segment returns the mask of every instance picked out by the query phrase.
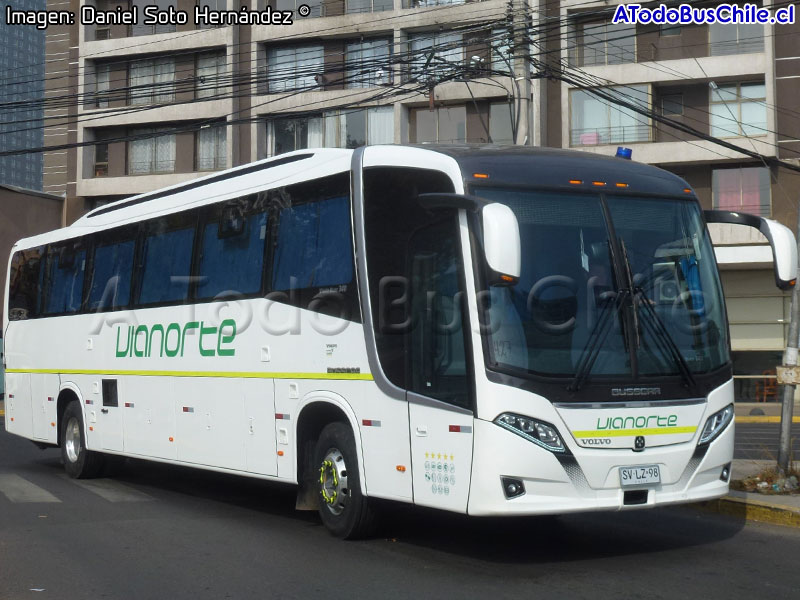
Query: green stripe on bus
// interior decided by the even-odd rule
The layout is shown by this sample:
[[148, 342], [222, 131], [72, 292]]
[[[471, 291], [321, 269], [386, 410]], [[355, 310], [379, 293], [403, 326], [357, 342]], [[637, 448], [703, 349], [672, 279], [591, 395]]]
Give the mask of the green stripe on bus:
[[651, 428], [643, 429], [615, 430], [597, 430], [575, 431], [572, 432], [576, 438], [599, 438], [650, 435], [687, 434], [694, 433], [698, 428], [694, 426], [688, 426], [684, 427]]
[[373, 381], [371, 373], [313, 373], [291, 372], [235, 372], [213, 371], [173, 371], [151, 370], [92, 370], [70, 369], [6, 369], [6, 373], [49, 374], [72, 375], [102, 375], [125, 376], [152, 376], [175, 377], [202, 377], [280, 379], [350, 380]]

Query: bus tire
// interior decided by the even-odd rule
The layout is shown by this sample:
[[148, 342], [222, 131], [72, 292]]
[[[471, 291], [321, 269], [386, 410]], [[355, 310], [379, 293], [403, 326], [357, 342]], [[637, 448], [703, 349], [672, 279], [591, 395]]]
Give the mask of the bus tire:
[[103, 467], [103, 458], [102, 454], [87, 450], [85, 433], [81, 409], [78, 401], [72, 401], [67, 406], [62, 417], [61, 426], [61, 453], [66, 473], [72, 478], [93, 478], [99, 475]]
[[352, 429], [344, 423], [336, 422], [327, 425], [320, 434], [315, 451], [315, 463], [317, 470], [317, 495], [318, 509], [322, 522], [335, 536], [345, 539], [356, 539], [369, 535], [374, 527], [374, 513], [361, 489], [355, 441]]

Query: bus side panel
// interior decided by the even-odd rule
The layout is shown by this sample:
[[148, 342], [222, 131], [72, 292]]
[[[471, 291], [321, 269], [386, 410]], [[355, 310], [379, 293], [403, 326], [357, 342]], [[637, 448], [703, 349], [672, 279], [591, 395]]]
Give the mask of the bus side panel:
[[30, 378], [32, 418], [33, 422], [33, 438], [57, 444], [57, 405], [56, 400], [60, 386], [59, 376], [55, 374], [32, 374]]
[[30, 387], [30, 374], [24, 373], [6, 373], [6, 394], [5, 407], [6, 413], [5, 418], [7, 431], [28, 438], [33, 438], [32, 411]]
[[176, 460], [178, 454], [175, 442], [175, 415], [173, 407], [174, 378], [157, 376], [127, 376], [122, 387], [126, 393], [119, 403], [124, 406], [123, 418], [124, 428], [124, 446], [126, 454], [130, 454]]
[[[178, 461], [194, 463], [243, 471], [247, 469], [248, 457], [256, 460], [258, 456], [249, 456], [260, 449], [274, 457], [274, 442], [271, 423], [267, 423], [270, 415], [266, 409], [273, 403], [271, 380], [259, 380], [256, 385], [244, 379], [204, 377], [175, 378], [174, 392]], [[256, 437], [256, 430], [265, 448], [249, 448], [252, 439]], [[251, 414], [246, 411], [246, 386], [249, 382], [249, 407]], [[260, 406], [254, 403], [260, 397]]]
[[246, 468], [248, 472], [277, 476], [277, 465], [275, 431], [275, 393], [273, 380], [251, 379], [239, 380], [243, 389], [244, 401], [244, 416], [246, 420], [239, 429], [245, 430], [243, 435], [238, 429], [234, 434], [239, 438], [245, 436]]

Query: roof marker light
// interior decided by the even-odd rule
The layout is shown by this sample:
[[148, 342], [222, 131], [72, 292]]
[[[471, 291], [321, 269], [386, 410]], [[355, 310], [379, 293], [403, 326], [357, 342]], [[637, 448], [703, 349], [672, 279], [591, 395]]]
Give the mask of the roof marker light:
[[474, 173], [473, 176], [474, 178], [483, 179], [488, 179], [489, 177], [489, 175], [484, 173]]
[[568, 181], [570, 182], [569, 183], [573, 185], [579, 185], [583, 183], [583, 181], [581, 180], [576, 179], [572, 179]]
[[594, 186], [600, 187], [606, 185], [606, 182], [600, 181], [593, 181], [592, 184]]
[[618, 182], [614, 185], [618, 188], [625, 188], [629, 187], [629, 184], [620, 182]]
[[689, 188], [685, 188], [683, 189], [684, 193], [691, 194], [692, 192], [693, 191]]
[[632, 148], [618, 147], [616, 153], [616, 157], [624, 159], [631, 160], [632, 156]]

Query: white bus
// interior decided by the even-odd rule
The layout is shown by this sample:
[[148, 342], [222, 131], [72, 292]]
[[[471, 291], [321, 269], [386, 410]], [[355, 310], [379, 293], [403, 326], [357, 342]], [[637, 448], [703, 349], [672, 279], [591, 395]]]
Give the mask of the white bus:
[[342, 538], [366, 534], [379, 498], [475, 515], [526, 515], [637, 508], [715, 498], [727, 493], [734, 442], [732, 370], [725, 307], [706, 221], [738, 222], [759, 227], [773, 244], [778, 285], [791, 286], [798, 268], [793, 234], [777, 223], [745, 215], [702, 210], [694, 193], [680, 177], [623, 159], [567, 151], [516, 147], [436, 147], [375, 146], [353, 150], [321, 149], [299, 151], [99, 207], [66, 228], [19, 241], [13, 248], [5, 297], [6, 429], [44, 446], [59, 446], [68, 475], [89, 478], [126, 456], [298, 484], [298, 508], [317, 508], [325, 525]]

